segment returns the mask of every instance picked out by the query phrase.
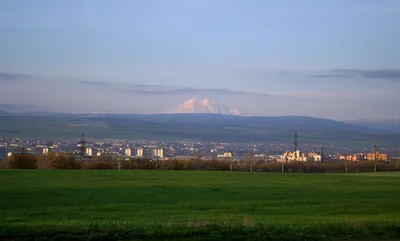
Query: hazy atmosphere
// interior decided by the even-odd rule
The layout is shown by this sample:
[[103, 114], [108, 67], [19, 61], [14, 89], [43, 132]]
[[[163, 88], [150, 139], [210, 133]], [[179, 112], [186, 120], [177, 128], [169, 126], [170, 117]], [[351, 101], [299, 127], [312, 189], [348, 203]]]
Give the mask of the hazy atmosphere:
[[8, 0], [0, 0], [0, 240], [18, 241], [35, 240], [181, 240], [267, 240], [271, 241], [334, 240], [400, 240], [400, 208], [395, 201], [400, 199], [400, 0]]
[[363, 119], [398, 119], [400, 114], [400, 1], [355, 1], [233, 1], [184, 0], [158, 1], [26, 1], [4, 0], [0, 2], [0, 104], [27, 105], [37, 105], [38, 109], [62, 112], [149, 113], [160, 113], [174, 108], [192, 97], [213, 99], [233, 108], [239, 108], [252, 115], [302, 115], [340, 120]]

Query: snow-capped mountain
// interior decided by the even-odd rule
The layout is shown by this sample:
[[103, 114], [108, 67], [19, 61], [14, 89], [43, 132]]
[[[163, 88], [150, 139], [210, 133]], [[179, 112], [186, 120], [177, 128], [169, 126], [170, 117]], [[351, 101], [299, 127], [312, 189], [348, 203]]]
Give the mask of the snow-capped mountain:
[[172, 111], [168, 112], [171, 113], [210, 113], [215, 114], [236, 115], [246, 115], [243, 111], [236, 109], [230, 108], [219, 103], [213, 100], [206, 98], [200, 101], [198, 101], [194, 98], [192, 98], [180, 105]]

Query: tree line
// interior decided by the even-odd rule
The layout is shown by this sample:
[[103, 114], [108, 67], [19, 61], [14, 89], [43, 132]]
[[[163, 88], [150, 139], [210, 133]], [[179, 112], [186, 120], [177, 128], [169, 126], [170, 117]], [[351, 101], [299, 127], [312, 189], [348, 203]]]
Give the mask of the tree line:
[[[8, 157], [0, 163], [0, 169], [50, 169], [73, 170], [194, 170], [225, 171], [258, 172], [273, 172], [296, 173], [343, 173], [368, 172], [373, 170], [374, 166], [373, 162], [336, 162], [318, 163], [296, 162], [281, 163], [275, 162], [266, 162], [262, 159], [256, 159], [248, 158], [238, 162], [227, 159], [217, 159], [205, 160], [195, 157], [184, 160], [159, 160], [131, 158], [126, 159], [122, 158], [116, 158], [112, 156], [98, 156], [87, 159], [80, 160], [72, 153], [65, 153], [51, 152], [44, 155], [37, 155], [24, 152], [19, 152]], [[376, 171], [400, 171], [400, 163], [376, 163]]]

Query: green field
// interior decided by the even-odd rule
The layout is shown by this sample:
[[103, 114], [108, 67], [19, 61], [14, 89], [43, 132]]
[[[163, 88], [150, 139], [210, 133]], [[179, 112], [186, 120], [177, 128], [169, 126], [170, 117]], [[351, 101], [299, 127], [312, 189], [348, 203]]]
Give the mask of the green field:
[[227, 240], [236, 237], [241, 241], [245, 237], [251, 240], [290, 240], [363, 239], [367, 238], [378, 240], [388, 238], [395, 239], [400, 237], [400, 175], [396, 173], [379, 173], [374, 177], [370, 174], [355, 175], [281, 174], [215, 172], [163, 171], [67, 171], [33, 170], [31, 171], [0, 171], [0, 239], [25, 240], [29, 237], [40, 237], [44, 240], [84, 240], [92, 238], [101, 238], [105, 240], [162, 239], [190, 239]]

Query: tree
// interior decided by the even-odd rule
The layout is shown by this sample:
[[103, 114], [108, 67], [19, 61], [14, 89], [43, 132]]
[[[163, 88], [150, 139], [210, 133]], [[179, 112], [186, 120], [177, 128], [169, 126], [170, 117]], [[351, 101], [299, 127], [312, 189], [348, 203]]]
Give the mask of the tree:
[[19, 155], [27, 154], [28, 154], [28, 153], [27, 149], [21, 146], [19, 146], [14, 149], [15, 154], [21, 154]]
[[246, 153], [245, 156], [246, 161], [249, 163], [250, 172], [254, 171], [253, 170], [252, 168], [253, 166], [253, 158], [252, 154], [248, 153]]
[[200, 152], [196, 151], [194, 153], [193, 151], [192, 157], [201, 159], [204, 155]]
[[76, 158], [73, 154], [66, 154], [56, 153], [53, 155], [49, 155], [49, 161], [52, 168], [59, 169], [79, 169], [80, 167], [81, 166], [77, 163]]
[[20, 153], [14, 154], [7, 158], [6, 161], [8, 163], [8, 167], [12, 169], [36, 169], [37, 167], [37, 160], [35, 156], [31, 154], [26, 154], [23, 152], [22, 151], [23, 154]]

